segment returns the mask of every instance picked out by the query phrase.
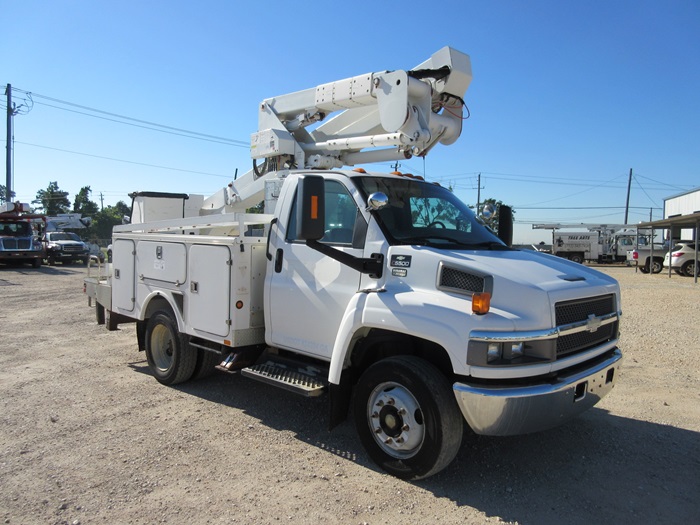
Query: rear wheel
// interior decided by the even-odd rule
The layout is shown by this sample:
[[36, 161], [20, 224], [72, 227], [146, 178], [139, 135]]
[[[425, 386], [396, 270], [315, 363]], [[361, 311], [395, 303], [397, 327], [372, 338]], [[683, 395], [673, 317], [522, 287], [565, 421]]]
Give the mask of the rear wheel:
[[652, 264], [652, 273], [660, 273], [663, 269], [663, 262], [660, 260], [654, 260]]
[[583, 261], [584, 260], [582, 255], [578, 254], [572, 254], [569, 259], [573, 262], [581, 264]]
[[212, 374], [216, 365], [222, 362], [223, 356], [213, 352], [198, 348], [197, 351], [197, 358], [196, 363], [192, 377], [193, 380], [204, 378]]
[[463, 428], [463, 419], [450, 385], [446, 378], [435, 368], [425, 360], [411, 356], [396, 356], [379, 361], [366, 370], [356, 386], [353, 411], [354, 419], [359, 438], [371, 458], [386, 472], [403, 479], [421, 479], [434, 474], [445, 468], [455, 457], [461, 444]]
[[186, 336], [177, 331], [177, 324], [170, 313], [165, 311], [158, 311], [149, 318], [146, 329], [145, 340], [145, 351], [148, 363], [155, 378], [160, 382], [167, 385], [173, 385], [189, 380], [192, 376], [197, 362], [197, 353], [189, 344]]
[[104, 325], [106, 321], [105, 308], [104, 306], [97, 302], [95, 307], [96, 313], [96, 321], [98, 325]]

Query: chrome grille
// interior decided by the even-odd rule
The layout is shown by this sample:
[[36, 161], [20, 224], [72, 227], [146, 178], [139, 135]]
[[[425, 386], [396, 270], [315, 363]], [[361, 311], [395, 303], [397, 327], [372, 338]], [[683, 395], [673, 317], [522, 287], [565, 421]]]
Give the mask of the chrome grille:
[[84, 250], [83, 246], [77, 245], [63, 245], [63, 250], [67, 252], [79, 252]]
[[30, 250], [30, 239], [16, 239], [6, 238], [1, 241], [5, 250]]
[[[577, 322], [586, 321], [591, 314], [597, 317], [616, 312], [616, 303], [614, 294], [579, 300], [567, 301], [556, 304], [555, 309], [557, 327]], [[602, 326], [594, 332], [584, 331], [560, 336], [557, 340], [557, 357], [568, 355], [585, 350], [616, 338], [618, 333], [618, 321]]]
[[444, 266], [441, 270], [439, 282], [439, 287], [453, 290], [471, 292], [483, 292], [485, 289], [485, 281], [483, 277], [478, 276], [456, 269]]

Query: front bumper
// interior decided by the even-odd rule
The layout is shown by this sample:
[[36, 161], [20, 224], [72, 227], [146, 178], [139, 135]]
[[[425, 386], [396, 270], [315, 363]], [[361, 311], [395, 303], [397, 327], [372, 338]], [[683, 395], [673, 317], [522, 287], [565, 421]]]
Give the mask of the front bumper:
[[86, 260], [90, 257], [89, 252], [77, 252], [55, 251], [48, 252], [48, 256], [54, 258], [55, 260], [74, 259], [81, 259]]
[[501, 436], [526, 434], [555, 427], [592, 407], [612, 389], [618, 377], [622, 354], [618, 348], [610, 352], [569, 372], [565, 371], [560, 372], [555, 379], [536, 384], [521, 386], [501, 386], [471, 385], [463, 383], [454, 383], [453, 388], [457, 401], [466, 420], [475, 433], [484, 435]]
[[40, 259], [44, 257], [44, 253], [41, 251], [0, 251], [0, 261], [27, 260]]

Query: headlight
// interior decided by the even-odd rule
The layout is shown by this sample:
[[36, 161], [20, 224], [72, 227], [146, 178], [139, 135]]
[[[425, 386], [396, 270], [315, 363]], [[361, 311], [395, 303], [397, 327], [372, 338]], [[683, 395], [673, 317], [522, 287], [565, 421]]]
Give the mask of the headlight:
[[497, 366], [522, 365], [554, 361], [556, 356], [556, 339], [546, 339], [548, 340], [495, 342], [473, 341], [469, 342], [467, 358], [467, 364], [475, 366]]

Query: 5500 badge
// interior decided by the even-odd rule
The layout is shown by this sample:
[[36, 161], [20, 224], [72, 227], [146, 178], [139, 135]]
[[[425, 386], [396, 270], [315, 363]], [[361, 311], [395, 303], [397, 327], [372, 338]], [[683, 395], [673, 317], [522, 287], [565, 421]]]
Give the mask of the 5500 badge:
[[411, 267], [411, 262], [412, 256], [408, 255], [391, 255], [390, 265], [392, 268], [392, 275], [400, 277], [405, 277], [407, 274], [407, 268]]

